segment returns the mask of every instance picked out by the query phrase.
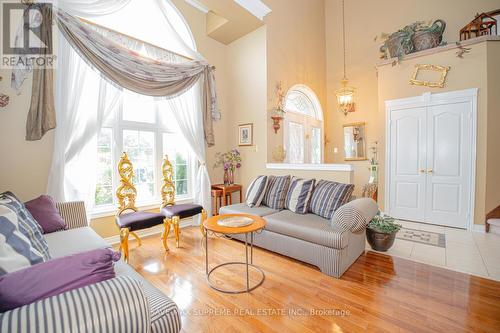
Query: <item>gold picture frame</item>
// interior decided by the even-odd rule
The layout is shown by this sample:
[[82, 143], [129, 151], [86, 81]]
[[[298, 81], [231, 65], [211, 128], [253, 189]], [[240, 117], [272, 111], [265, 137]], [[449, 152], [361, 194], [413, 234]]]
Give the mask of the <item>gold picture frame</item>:
[[[425, 64], [416, 64], [414, 72], [412, 77], [410, 80], [410, 84], [420, 86], [444, 88], [446, 78], [447, 74], [450, 69], [450, 66], [444, 66]], [[426, 70], [438, 72], [441, 75], [439, 81], [435, 82], [420, 80], [417, 78], [420, 70]]]
[[366, 126], [365, 122], [356, 122], [343, 125], [344, 139], [344, 161], [362, 161], [367, 160], [366, 153]]

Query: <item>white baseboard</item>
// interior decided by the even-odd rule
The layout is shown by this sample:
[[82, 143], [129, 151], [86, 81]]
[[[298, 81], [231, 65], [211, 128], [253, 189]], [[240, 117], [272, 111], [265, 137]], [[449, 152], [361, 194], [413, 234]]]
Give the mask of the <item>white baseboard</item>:
[[[136, 234], [141, 238], [153, 235], [160, 234], [163, 232], [163, 225], [158, 225], [153, 227], [146, 229], [135, 231]], [[118, 235], [117, 235], [109, 237], [103, 239], [111, 245], [119, 244], [120, 242], [120, 236]], [[192, 217], [187, 219], [181, 220], [180, 225], [181, 229], [182, 228], [188, 227], [193, 225], [193, 221]], [[173, 233], [171, 231], [171, 237], [173, 237]], [[130, 240], [134, 240], [133, 236], [132, 238], [131, 236]]]

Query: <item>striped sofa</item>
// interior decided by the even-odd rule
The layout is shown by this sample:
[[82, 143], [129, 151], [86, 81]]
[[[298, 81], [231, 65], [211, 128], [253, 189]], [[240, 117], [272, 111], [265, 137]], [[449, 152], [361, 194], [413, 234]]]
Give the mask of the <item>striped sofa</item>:
[[[286, 209], [279, 211], [263, 205], [251, 208], [242, 203], [220, 208], [220, 214], [242, 213], [262, 216], [267, 222], [266, 228], [259, 234], [254, 235], [254, 245], [317, 266], [325, 274], [339, 278], [356, 260], [365, 250], [365, 234], [366, 226], [379, 210], [375, 201], [367, 198], [361, 198], [350, 201], [336, 210], [331, 221], [317, 215], [310, 213], [302, 215], [294, 213]], [[244, 235], [232, 236], [239, 240], [244, 240]]]
[[[48, 332], [55, 333], [78, 332], [138, 333], [146, 332], [157, 333], [178, 333], [181, 328], [180, 314], [177, 305], [159, 290], [143, 278], [131, 267], [120, 260], [115, 266], [116, 277], [112, 279], [50, 297], [0, 314], [0, 332], [25, 332], [29, 333]], [[45, 234], [51, 256], [55, 258], [98, 248], [109, 247], [109, 244], [100, 237], [89, 227], [83, 202], [57, 203], [58, 209], [69, 227], [68, 230]]]

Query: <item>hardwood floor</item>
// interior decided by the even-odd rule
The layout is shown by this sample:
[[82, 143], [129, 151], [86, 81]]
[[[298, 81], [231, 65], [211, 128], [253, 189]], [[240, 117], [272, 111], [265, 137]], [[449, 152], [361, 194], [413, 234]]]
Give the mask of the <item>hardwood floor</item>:
[[[315, 267], [260, 249], [254, 249], [254, 263], [265, 271], [266, 277], [263, 284], [249, 294], [230, 295], [217, 292], [208, 286], [205, 275], [205, 259], [199, 228], [186, 228], [181, 231], [181, 248], [175, 248], [173, 240], [169, 239], [170, 252], [163, 251], [159, 235], [145, 238], [141, 247], [135, 248], [135, 242], [131, 242], [130, 264], [177, 303], [182, 313], [183, 332], [397, 332], [401, 331], [424, 332], [500, 332], [500, 282], [489, 280], [410, 261], [370, 252], [363, 254], [339, 280], [323, 274]], [[244, 246], [240, 242], [209, 237], [210, 266], [232, 260], [244, 260]], [[227, 270], [222, 270], [214, 276], [216, 283], [223, 284], [226, 278], [236, 280], [235, 276]], [[243, 282], [243, 271], [240, 271], [239, 281]]]

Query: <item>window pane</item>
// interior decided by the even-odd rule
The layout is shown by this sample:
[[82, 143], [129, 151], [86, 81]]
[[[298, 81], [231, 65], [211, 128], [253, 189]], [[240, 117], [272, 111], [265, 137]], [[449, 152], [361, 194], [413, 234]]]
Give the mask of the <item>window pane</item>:
[[187, 195], [188, 193], [188, 181], [186, 180], [182, 180], [184, 181], [176, 181], [176, 195]]
[[97, 206], [105, 205], [113, 203], [112, 161], [112, 129], [103, 127], [97, 141], [97, 177], [96, 181], [95, 204]]
[[321, 130], [320, 128], [312, 127], [311, 130], [311, 163], [321, 163]]
[[303, 125], [298, 123], [289, 122], [288, 129], [288, 153], [287, 151], [289, 163], [304, 163], [304, 132]]
[[149, 123], [155, 123], [155, 108], [154, 101], [153, 97], [141, 95], [127, 91], [123, 93], [123, 120], [128, 121], [140, 122]]
[[297, 90], [293, 90], [288, 93], [286, 97], [285, 106], [285, 110], [299, 113], [311, 116], [316, 118], [316, 112], [313, 104], [309, 97], [302, 92]]
[[189, 195], [189, 162], [189, 151], [190, 149], [185, 142], [184, 138], [180, 134], [170, 133], [163, 133], [163, 156], [167, 155], [174, 169], [174, 177], [176, 189], [176, 195]]
[[125, 130], [123, 132], [123, 149], [128, 155], [134, 167], [134, 175], [133, 182], [137, 190], [137, 201], [144, 201], [154, 198], [155, 192], [155, 169], [154, 164], [155, 148], [155, 137], [154, 132], [147, 131]]

